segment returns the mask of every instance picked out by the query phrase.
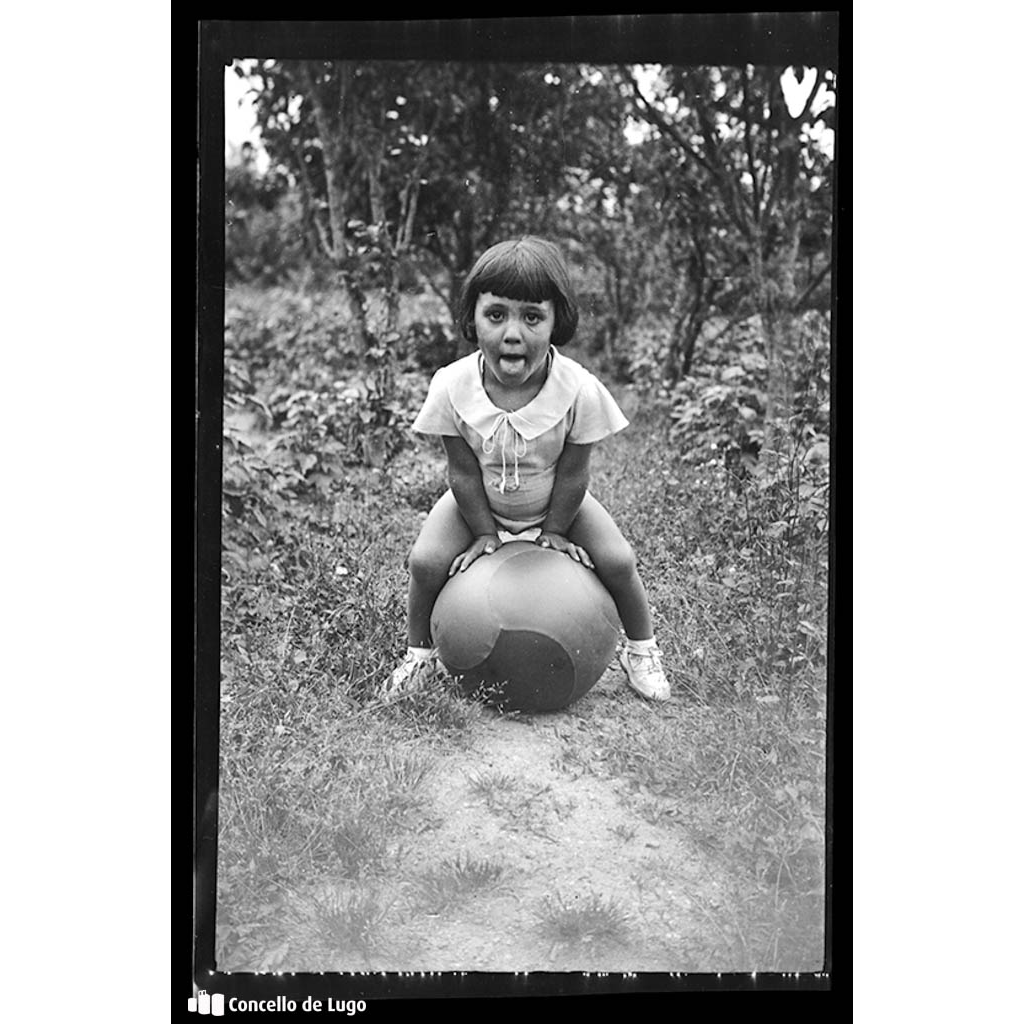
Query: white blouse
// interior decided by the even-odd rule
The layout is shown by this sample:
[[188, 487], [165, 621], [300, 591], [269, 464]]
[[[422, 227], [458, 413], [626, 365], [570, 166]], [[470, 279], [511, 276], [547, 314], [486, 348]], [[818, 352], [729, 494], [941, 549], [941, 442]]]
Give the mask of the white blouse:
[[540, 525], [546, 517], [554, 483], [556, 465], [566, 443], [592, 444], [627, 427], [628, 421], [605, 386], [592, 373], [551, 346], [547, 377], [539, 393], [522, 408], [511, 412], [496, 407], [483, 388], [483, 355], [477, 351], [436, 371], [423, 406], [411, 427], [420, 434], [464, 437], [480, 464], [491, 511], [501, 526], [514, 532]]

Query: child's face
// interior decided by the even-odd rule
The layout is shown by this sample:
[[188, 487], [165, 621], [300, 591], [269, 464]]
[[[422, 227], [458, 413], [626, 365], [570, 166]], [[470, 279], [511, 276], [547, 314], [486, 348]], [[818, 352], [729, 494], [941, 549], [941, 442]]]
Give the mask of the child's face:
[[536, 302], [507, 299], [488, 292], [480, 294], [476, 303], [474, 318], [477, 340], [487, 368], [497, 381], [508, 388], [527, 384], [536, 374], [543, 371], [550, 346], [550, 339], [555, 326], [554, 304], [549, 300]]

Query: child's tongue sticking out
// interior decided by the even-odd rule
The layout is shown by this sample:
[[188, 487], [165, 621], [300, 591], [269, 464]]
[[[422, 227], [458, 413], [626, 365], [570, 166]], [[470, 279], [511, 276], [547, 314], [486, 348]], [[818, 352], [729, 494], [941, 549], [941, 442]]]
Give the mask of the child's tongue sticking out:
[[499, 366], [502, 372], [510, 376], [519, 376], [525, 368], [526, 362], [525, 356], [517, 354], [507, 354], [500, 357], [499, 362]]

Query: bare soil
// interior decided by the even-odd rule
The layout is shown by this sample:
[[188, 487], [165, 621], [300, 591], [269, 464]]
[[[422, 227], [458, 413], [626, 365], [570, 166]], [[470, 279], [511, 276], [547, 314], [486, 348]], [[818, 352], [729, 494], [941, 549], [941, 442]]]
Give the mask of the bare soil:
[[[381, 896], [390, 909], [380, 939], [358, 953], [324, 952], [323, 962], [302, 964], [302, 969], [397, 971], [559, 972], [592, 971], [622, 972], [721, 971], [730, 969], [728, 944], [714, 916], [726, 881], [711, 859], [691, 842], [676, 819], [678, 800], [631, 788], [629, 782], [580, 767], [580, 721], [565, 713], [510, 717], [486, 708], [465, 747], [443, 754], [428, 777], [414, 827], [404, 835], [396, 855], [401, 877], [385, 880]], [[456, 860], [501, 866], [499, 879], [432, 913], [418, 903], [416, 882]], [[589, 906], [615, 907], [619, 927], [565, 935], [552, 928], [552, 918], [559, 910]], [[612, 668], [582, 701], [611, 703], [633, 698], [618, 668]], [[650, 706], [650, 715], [665, 714], [665, 706]]]

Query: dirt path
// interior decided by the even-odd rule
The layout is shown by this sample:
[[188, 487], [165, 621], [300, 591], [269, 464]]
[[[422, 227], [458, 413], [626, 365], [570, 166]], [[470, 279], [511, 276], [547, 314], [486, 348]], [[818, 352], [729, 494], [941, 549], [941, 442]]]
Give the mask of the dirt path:
[[[688, 842], [684, 830], [667, 815], [651, 814], [653, 799], [670, 811], [676, 802], [646, 794], [642, 817], [623, 780], [603, 778], [580, 769], [568, 754], [572, 722], [563, 714], [508, 718], [486, 709], [467, 748], [446, 754], [431, 772], [416, 830], [402, 840], [400, 879], [391, 879], [388, 903], [399, 910], [390, 914], [385, 941], [367, 954], [365, 963], [324, 966], [389, 971], [692, 971], [724, 969], [722, 938], [707, 910], [718, 902], [719, 882], [705, 856]], [[463, 890], [450, 902], [433, 906], [423, 899], [424, 878], [449, 878], [453, 862], [501, 871], [495, 880]], [[585, 701], [606, 701], [622, 685], [621, 674], [611, 669]]]

